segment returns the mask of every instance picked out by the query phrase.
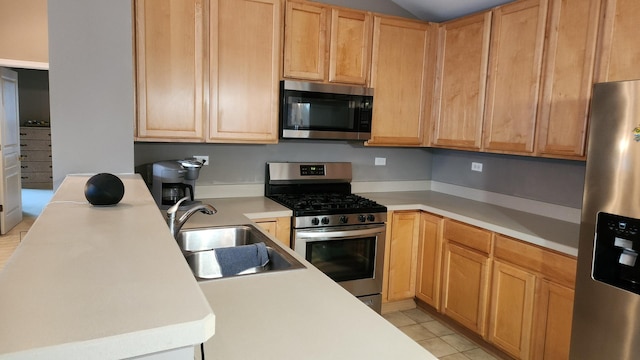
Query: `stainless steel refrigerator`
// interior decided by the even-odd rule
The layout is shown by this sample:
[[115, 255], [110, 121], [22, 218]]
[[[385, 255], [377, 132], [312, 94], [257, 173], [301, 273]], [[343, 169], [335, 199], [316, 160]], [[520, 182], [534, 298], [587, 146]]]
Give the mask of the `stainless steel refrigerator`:
[[640, 358], [640, 260], [637, 255], [640, 250], [640, 80], [595, 84], [591, 108], [588, 152], [580, 234], [570, 358], [575, 360], [606, 359], [627, 360]]

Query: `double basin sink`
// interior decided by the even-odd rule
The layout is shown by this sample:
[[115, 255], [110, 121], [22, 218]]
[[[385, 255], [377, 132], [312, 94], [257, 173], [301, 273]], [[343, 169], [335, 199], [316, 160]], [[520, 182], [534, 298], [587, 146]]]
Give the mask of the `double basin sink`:
[[261, 242], [265, 244], [269, 260], [265, 266], [260, 266], [248, 269], [232, 276], [249, 275], [249, 274], [305, 268], [303, 265], [252, 224], [190, 229], [181, 230], [176, 239], [196, 279], [200, 281], [224, 277], [220, 271], [215, 253], [216, 249], [256, 244]]

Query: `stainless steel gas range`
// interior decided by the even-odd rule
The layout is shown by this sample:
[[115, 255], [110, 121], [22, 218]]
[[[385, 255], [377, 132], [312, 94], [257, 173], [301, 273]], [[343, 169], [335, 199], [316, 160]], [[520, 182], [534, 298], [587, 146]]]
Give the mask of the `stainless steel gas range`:
[[312, 264], [380, 314], [381, 308], [381, 299], [386, 217], [387, 208], [373, 201], [351, 193], [352, 167], [348, 162], [309, 163], [291, 162], [271, 162], [266, 164], [265, 196], [293, 210], [292, 227], [292, 248]]

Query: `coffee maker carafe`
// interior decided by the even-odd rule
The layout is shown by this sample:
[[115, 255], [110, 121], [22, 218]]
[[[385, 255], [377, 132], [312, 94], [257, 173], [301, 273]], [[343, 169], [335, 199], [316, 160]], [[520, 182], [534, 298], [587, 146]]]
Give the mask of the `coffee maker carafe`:
[[152, 194], [156, 202], [160, 209], [167, 209], [173, 205], [179, 200], [184, 197], [189, 197], [189, 200], [182, 203], [180, 207], [185, 207], [200, 203], [200, 201], [194, 200], [194, 194], [195, 180], [198, 178], [200, 169], [203, 163], [193, 159], [185, 159], [187, 160], [168, 161], [164, 161], [153, 163], [152, 174]]

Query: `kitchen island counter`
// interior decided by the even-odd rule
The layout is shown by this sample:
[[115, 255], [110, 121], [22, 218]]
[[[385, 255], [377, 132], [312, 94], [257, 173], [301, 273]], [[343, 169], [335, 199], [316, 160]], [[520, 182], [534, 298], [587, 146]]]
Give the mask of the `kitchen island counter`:
[[89, 204], [84, 196], [84, 185], [90, 176], [68, 176], [33, 225], [0, 274], [0, 359], [119, 359], [145, 355], [187, 359], [193, 352], [193, 346], [211, 337], [215, 329], [215, 316], [179, 250], [145, 184], [138, 175], [119, 175], [125, 186], [124, 197], [118, 205], [97, 207]]

